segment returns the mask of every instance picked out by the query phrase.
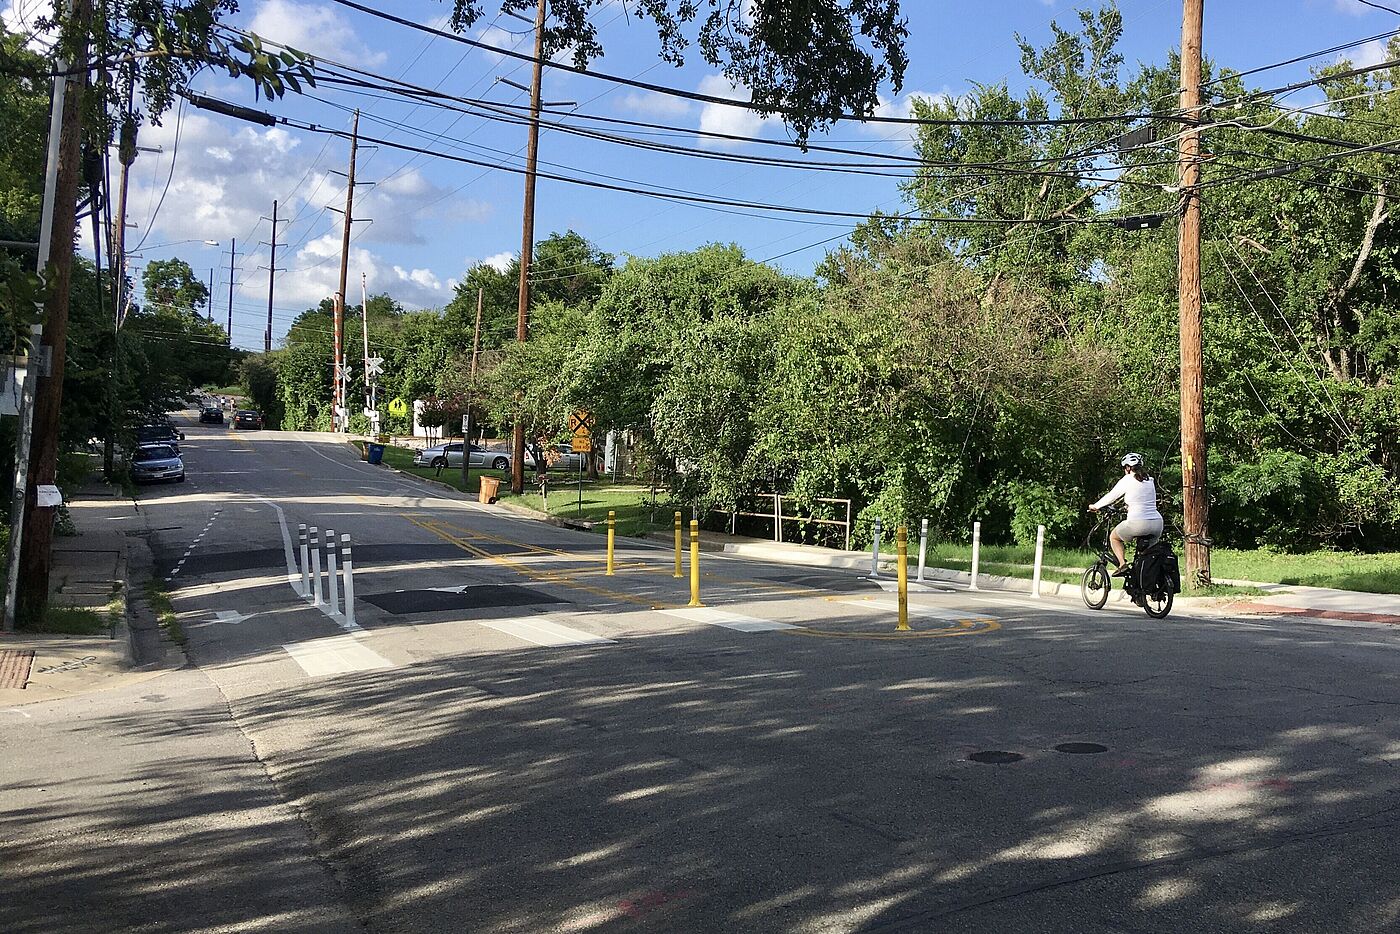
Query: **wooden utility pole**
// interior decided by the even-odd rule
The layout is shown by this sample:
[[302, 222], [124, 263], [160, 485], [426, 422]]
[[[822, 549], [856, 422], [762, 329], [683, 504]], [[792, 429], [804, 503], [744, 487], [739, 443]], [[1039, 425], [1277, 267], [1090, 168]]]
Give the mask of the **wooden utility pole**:
[[273, 314], [275, 274], [277, 270], [276, 262], [278, 212], [278, 200], [274, 200], [272, 218], [264, 218], [270, 220], [272, 229], [270, 245], [270, 262], [267, 268], [269, 273], [268, 286], [268, 306], [265, 336], [265, 353], [272, 350]]
[[[20, 539], [19, 561], [9, 570], [12, 580], [18, 574], [15, 604], [6, 608], [6, 624], [15, 617], [29, 621], [42, 617], [48, 601], [55, 507], [36, 504], [36, 489], [56, 484], [61, 408], [66, 347], [78, 195], [82, 174], [81, 145], [88, 48], [85, 38], [79, 38], [73, 63], [78, 69], [62, 96], [61, 127], [56, 151], [57, 163], [47, 258], [50, 291], [40, 345], [31, 352], [31, 360], [49, 359], [46, 373], [31, 363], [30, 377], [35, 383], [32, 416], [32, 447], [16, 457], [22, 466], [25, 454], [30, 458], [27, 484], [22, 483], [16, 493], [24, 496], [23, 516], [11, 533]], [[72, 35], [86, 38], [93, 10], [91, 0], [72, 0], [69, 17]]]
[[[531, 89], [531, 102], [524, 198], [522, 244], [520, 259], [517, 323], [517, 341], [524, 342], [527, 338], [527, 318], [530, 296], [529, 276], [532, 263], [536, 180], [538, 149], [545, 9], [545, 0], [537, 0], [534, 55]], [[525, 448], [524, 423], [517, 417], [513, 432], [512, 457], [512, 492], [519, 496], [524, 490], [524, 460]]]
[[236, 238], [231, 238], [228, 293], [227, 326], [227, 337], [231, 348], [232, 344], [232, 327], [233, 299], [235, 284], [235, 259], [237, 254], [236, 247]]
[[484, 289], [479, 286], [472, 353], [471, 357], [467, 405], [463, 434], [464, 438], [462, 469], [462, 485], [464, 490], [468, 487], [470, 474], [469, 465], [472, 429], [472, 409], [475, 397], [475, 384], [480, 335], [483, 313]]
[[1180, 109], [1187, 126], [1178, 143], [1179, 177], [1183, 208], [1179, 231], [1179, 336], [1180, 358], [1180, 418], [1182, 463], [1183, 523], [1186, 542], [1186, 579], [1188, 587], [1210, 584], [1210, 547], [1207, 484], [1207, 452], [1204, 428], [1204, 394], [1202, 364], [1202, 299], [1200, 262], [1201, 228], [1200, 171], [1201, 73], [1204, 0], [1184, 0], [1181, 51], [1181, 86]]
[[348, 271], [348, 257], [353, 219], [353, 202], [358, 141], [358, 125], [359, 113], [358, 108], [354, 113], [347, 179], [347, 187], [342, 240], [342, 253], [339, 278], [339, 287], [335, 297], [334, 311], [333, 362], [333, 430], [344, 431], [348, 423], [343, 372], [344, 359], [343, 346], [344, 310]]
[[119, 422], [117, 407], [117, 386], [120, 361], [120, 330], [124, 320], [126, 280], [125, 231], [130, 168], [136, 157], [136, 125], [130, 116], [130, 105], [134, 92], [134, 79], [129, 77], [127, 85], [128, 114], [119, 131], [118, 158], [120, 168], [115, 221], [110, 230], [110, 272], [113, 284], [113, 337], [109, 383], [107, 391], [108, 423], [104, 432], [103, 457], [103, 476], [112, 480], [115, 464], [115, 442], [114, 433]]

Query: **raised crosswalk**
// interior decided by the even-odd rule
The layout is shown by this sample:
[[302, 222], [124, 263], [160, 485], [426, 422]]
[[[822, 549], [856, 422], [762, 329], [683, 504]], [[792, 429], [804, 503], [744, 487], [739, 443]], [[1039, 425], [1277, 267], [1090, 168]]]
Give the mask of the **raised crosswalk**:
[[660, 611], [665, 615], [700, 623], [722, 627], [743, 632], [758, 632], [773, 631], [798, 628], [790, 624], [752, 617], [708, 607], [684, 607]]
[[354, 635], [340, 635], [301, 642], [284, 644], [283, 648], [309, 676], [313, 677], [389, 668], [394, 667], [393, 663], [363, 644]]
[[536, 645], [553, 646], [608, 644], [615, 641], [581, 630], [565, 626], [542, 617], [524, 617], [481, 621], [480, 625], [495, 630]]

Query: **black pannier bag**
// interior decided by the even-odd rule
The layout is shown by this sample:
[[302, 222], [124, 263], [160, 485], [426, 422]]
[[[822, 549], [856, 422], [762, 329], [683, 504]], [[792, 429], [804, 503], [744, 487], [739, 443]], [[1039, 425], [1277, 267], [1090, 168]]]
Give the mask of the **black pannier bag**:
[[1142, 594], [1165, 592], [1176, 594], [1181, 592], [1179, 564], [1177, 557], [1167, 542], [1161, 541], [1138, 553], [1135, 559], [1135, 567], [1129, 578], [1137, 585], [1131, 588], [1132, 594], [1136, 599]]

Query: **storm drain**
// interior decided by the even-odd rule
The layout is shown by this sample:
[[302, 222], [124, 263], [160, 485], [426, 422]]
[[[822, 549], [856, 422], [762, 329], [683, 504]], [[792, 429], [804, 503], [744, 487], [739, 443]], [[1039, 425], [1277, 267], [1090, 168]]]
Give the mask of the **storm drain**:
[[993, 750], [974, 752], [967, 757], [969, 761], [985, 764], [1010, 764], [1023, 760], [1025, 756], [1016, 752]]
[[360, 598], [393, 615], [502, 607], [512, 607], [566, 602], [561, 599], [540, 591], [521, 586], [501, 585], [477, 585], [455, 590], [406, 590], [367, 595]]
[[27, 683], [35, 654], [33, 651], [6, 650], [0, 652], [0, 689], [23, 689]]
[[1081, 742], [1069, 742], [1057, 745], [1053, 748], [1059, 752], [1069, 754], [1098, 754], [1108, 751], [1108, 747], [1097, 743]]

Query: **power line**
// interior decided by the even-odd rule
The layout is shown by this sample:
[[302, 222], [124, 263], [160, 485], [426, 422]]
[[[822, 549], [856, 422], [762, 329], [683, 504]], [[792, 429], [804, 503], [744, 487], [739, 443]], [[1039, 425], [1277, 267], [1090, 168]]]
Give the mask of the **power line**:
[[[583, 76], [702, 103], [730, 106], [766, 114], [796, 115], [794, 108], [758, 105], [751, 102], [688, 91], [579, 67], [555, 61], [546, 55], [538, 59], [531, 55], [494, 46], [369, 7], [351, 0], [332, 0], [339, 4], [378, 18], [415, 30], [434, 34], [450, 40], [502, 56]], [[1006, 119], [925, 119], [853, 114], [839, 114], [834, 120], [914, 126], [982, 126], [987, 127], [1084, 125], [1160, 116], [1155, 114], [1137, 114], [1076, 118]]]

